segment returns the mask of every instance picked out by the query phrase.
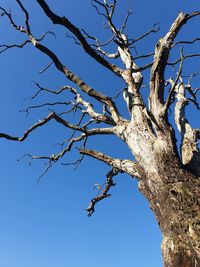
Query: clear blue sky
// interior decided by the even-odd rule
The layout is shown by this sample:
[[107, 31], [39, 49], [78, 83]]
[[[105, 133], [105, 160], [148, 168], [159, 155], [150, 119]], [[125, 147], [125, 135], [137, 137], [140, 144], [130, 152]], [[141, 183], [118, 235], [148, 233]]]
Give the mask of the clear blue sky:
[[[0, 215], [0, 267], [98, 267], [102, 266], [117, 267], [162, 267], [160, 247], [161, 235], [157, 224], [147, 202], [138, 191], [136, 181], [125, 175], [119, 175], [116, 179], [117, 185], [112, 191], [112, 198], [104, 200], [98, 205], [95, 214], [89, 219], [84, 210], [95, 193], [93, 188], [94, 183], [103, 183], [108, 167], [91, 159], [86, 159], [76, 171], [71, 167], [55, 165], [37, 186], [36, 179], [41, 173], [44, 167], [42, 162], [33, 162], [31, 168], [26, 160], [16, 161], [25, 153], [48, 155], [59, 149], [55, 144], [62, 141], [69, 133], [64, 129], [52, 122], [50, 125], [34, 133], [22, 144], [0, 140]], [[37, 73], [50, 61], [31, 46], [23, 50], [12, 50], [0, 55], [1, 88], [0, 109], [0, 132], [5, 132], [15, 135], [21, 135], [26, 128], [46, 114], [47, 110], [31, 112], [29, 117], [25, 119], [25, 114], [17, 112], [29, 105], [42, 102], [47, 96], [38, 98], [38, 102], [33, 103], [23, 99], [32, 95], [35, 91], [32, 81], [38, 81], [43, 85], [54, 89], [69, 84], [53, 67], [42, 76]], [[52, 26], [38, 7], [35, 0], [23, 1], [30, 12], [34, 33], [41, 34], [47, 29], [57, 31], [57, 37], [55, 41], [51, 38], [47, 39], [46, 43], [63, 58], [64, 63], [93, 86], [111, 95], [123, 88], [121, 82], [108, 71], [104, 69], [83, 53], [80, 47], [75, 46], [72, 40], [65, 37], [65, 32], [59, 27]], [[159, 33], [137, 47], [138, 53], [145, 51], [151, 52], [155, 41], [164, 34], [179, 11], [192, 12], [200, 9], [199, 1], [193, 0], [171, 0], [167, 1], [153, 0], [134, 0], [132, 4], [134, 15], [129, 24], [129, 34], [134, 38], [150, 28], [154, 23], [159, 22], [161, 29]], [[61, 15], [65, 15], [81, 28], [85, 27], [91, 33], [103, 37], [102, 23], [101, 18], [97, 17], [95, 11], [87, 0], [59, 1], [48, 0], [49, 5]], [[92, 140], [91, 146], [116, 157], [130, 157], [128, 149], [116, 139], [109, 138]], [[4, 18], [0, 23], [0, 43], [10, 43], [14, 40], [22, 40], [21, 36], [12, 31]], [[195, 18], [192, 23], [184, 28], [187, 38], [199, 37], [199, 20]], [[14, 0], [1, 0], [1, 5], [10, 8], [19, 22], [22, 18]], [[129, 0], [118, 0], [118, 14], [115, 21], [119, 23], [126, 10]], [[69, 162], [77, 155], [73, 153], [65, 158], [62, 162]], [[197, 126], [197, 118], [191, 111], [193, 125]], [[199, 66], [195, 64], [194, 71]], [[190, 71], [191, 67], [184, 71]]]

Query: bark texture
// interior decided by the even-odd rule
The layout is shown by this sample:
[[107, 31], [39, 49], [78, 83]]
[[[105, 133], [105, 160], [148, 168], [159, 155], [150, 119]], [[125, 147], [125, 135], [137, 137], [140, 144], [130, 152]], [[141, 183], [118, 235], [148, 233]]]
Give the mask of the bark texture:
[[[114, 99], [91, 86], [70, 70], [52, 50], [42, 43], [46, 35], [53, 33], [48, 32], [38, 39], [32, 32], [28, 12], [20, 0], [15, 0], [24, 16], [24, 26], [18, 25], [10, 12], [1, 7], [2, 17], [6, 17], [14, 29], [24, 35], [27, 39], [22, 44], [0, 45], [1, 52], [11, 48], [21, 48], [30, 43], [40, 53], [51, 60], [50, 64], [40, 72], [44, 73], [52, 63], [58, 71], [74, 84], [75, 88], [71, 86], [65, 86], [57, 91], [42, 86], [36, 82], [37, 92], [31, 98], [35, 99], [39, 94], [44, 93], [57, 95], [66, 92], [72, 96], [69, 102], [62, 102], [46, 103], [29, 107], [25, 110], [28, 114], [31, 109], [61, 105], [65, 107], [62, 113], [50, 112], [46, 117], [34, 124], [20, 137], [13, 136], [5, 133], [0, 133], [0, 138], [21, 142], [28, 138], [32, 132], [53, 120], [67, 129], [72, 131], [70, 138], [64, 141], [60, 152], [49, 156], [38, 156], [26, 155], [31, 159], [41, 159], [47, 161], [46, 173], [51, 166], [73, 149], [76, 144], [81, 143], [78, 149], [82, 157], [72, 164], [76, 165], [80, 163], [84, 156], [90, 156], [111, 166], [111, 170], [106, 174], [106, 183], [99, 187], [99, 194], [92, 199], [87, 210], [89, 217], [95, 210], [95, 204], [105, 198], [110, 197], [109, 189], [115, 185], [113, 177], [120, 173], [126, 173], [138, 179], [140, 192], [147, 198], [163, 234], [162, 249], [164, 267], [200, 267], [200, 153], [197, 140], [200, 139], [200, 130], [192, 127], [185, 113], [186, 106], [192, 103], [199, 109], [196, 94], [199, 88], [193, 88], [191, 81], [196, 74], [192, 74], [187, 82], [185, 82], [183, 72], [183, 64], [186, 59], [200, 56], [200, 54], [184, 55], [182, 47], [180, 51], [180, 57], [174, 62], [169, 62], [170, 51], [181, 44], [192, 44], [200, 38], [191, 41], [182, 41], [175, 43], [175, 39], [184, 24], [200, 14], [200, 11], [189, 14], [179, 13], [166, 34], [156, 43], [154, 53], [138, 56], [133, 56], [132, 47], [136, 42], [159, 30], [156, 26], [138, 37], [131, 39], [125, 33], [126, 25], [131, 11], [129, 10], [121, 28], [115, 26], [113, 16], [115, 12], [117, 1], [113, 0], [112, 2], [96, 0], [91, 1], [98, 14], [105, 19], [111, 32], [109, 40], [103, 43], [95, 37], [80, 29], [65, 17], [55, 14], [44, 0], [35, 0], [44, 13], [54, 25], [59, 25], [73, 34], [73, 38], [83, 49], [92, 58], [124, 82], [123, 96], [126, 103], [130, 118], [128, 119], [120, 113]], [[89, 137], [99, 135], [115, 135], [128, 146], [135, 160], [114, 158], [102, 152], [87, 148], [86, 144]], [[141, 91], [144, 86], [143, 81], [143, 71], [149, 69], [150, 76], [148, 101], [143, 101]], [[174, 102], [174, 124], [177, 128], [181, 137], [180, 150], [177, 146], [175, 132], [172, 125], [169, 121], [170, 108]], [[77, 112], [81, 113], [79, 124], [66, 120], [65, 113]], [[167, 79], [168, 74], [167, 67], [171, 66], [176, 67], [179, 62], [179, 69], [174, 71], [174, 76]], [[140, 66], [137, 60], [151, 57], [150, 63]], [[116, 49], [115, 53], [109, 53], [104, 49], [111, 44]], [[119, 67], [109, 60], [119, 59], [123, 64], [124, 68]], [[98, 110], [92, 102], [97, 102], [103, 111]]]

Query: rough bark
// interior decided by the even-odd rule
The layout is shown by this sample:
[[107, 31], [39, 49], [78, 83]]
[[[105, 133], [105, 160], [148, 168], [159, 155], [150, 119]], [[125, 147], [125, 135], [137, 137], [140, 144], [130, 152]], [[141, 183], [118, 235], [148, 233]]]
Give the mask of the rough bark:
[[[146, 196], [155, 215], [161, 229], [163, 235], [162, 250], [164, 266], [168, 267], [183, 266], [187, 267], [196, 266], [200, 266], [200, 245], [199, 241], [200, 237], [200, 211], [199, 207], [200, 203], [200, 179], [186, 170], [182, 164], [178, 161], [172, 146], [169, 142], [169, 139], [164, 140], [164, 137], [161, 141], [155, 140], [152, 144], [152, 151], [149, 147], [149, 142], [146, 148], [144, 139], [141, 143], [142, 147], [142, 153], [138, 155], [140, 164], [140, 175], [142, 179], [139, 184], [140, 191]], [[133, 144], [134, 135], [130, 139], [131, 141], [130, 148]], [[138, 137], [135, 141], [139, 142]], [[172, 156], [174, 153], [174, 159]]]

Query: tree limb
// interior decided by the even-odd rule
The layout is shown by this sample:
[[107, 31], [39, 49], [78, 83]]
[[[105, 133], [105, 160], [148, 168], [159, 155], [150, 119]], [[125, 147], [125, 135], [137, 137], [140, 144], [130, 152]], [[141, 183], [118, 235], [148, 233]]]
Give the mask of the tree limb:
[[153, 65], [151, 69], [150, 86], [150, 99], [149, 97], [150, 105], [150, 109], [159, 124], [160, 119], [159, 114], [163, 112], [163, 109], [162, 109], [164, 101], [164, 87], [165, 85], [164, 74], [168, 59], [171, 48], [172, 48], [173, 42], [179, 32], [185, 23], [190, 19], [198, 15], [200, 15], [200, 12], [195, 12], [191, 14], [185, 14], [181, 12], [178, 16], [165, 36], [159, 40], [159, 41], [156, 45], [155, 52], [154, 61]]
[[191, 171], [198, 176], [200, 176], [200, 152], [198, 146], [197, 140], [199, 136], [199, 131], [195, 129], [192, 128], [185, 115], [185, 109], [189, 102], [189, 101], [185, 96], [185, 92], [186, 88], [182, 81], [182, 83], [181, 84], [177, 84], [176, 87], [176, 94], [177, 102], [175, 106], [175, 111], [174, 115], [176, 124], [178, 129], [181, 134], [182, 139], [180, 149], [181, 147], [181, 155], [183, 164]]
[[1, 45], [0, 44], [1, 51], [0, 49], [0, 53], [2, 53], [8, 49], [11, 48], [22, 48], [29, 43], [31, 43], [31, 41], [29, 40], [25, 40], [23, 43], [19, 44], [5, 45], [7, 44]]
[[58, 70], [60, 70], [67, 78], [73, 82], [85, 93], [108, 106], [111, 112], [113, 118], [116, 122], [120, 120], [121, 120], [121, 118], [118, 110], [114, 102], [115, 101], [112, 101], [110, 97], [104, 95], [88, 85], [79, 77], [68, 69], [67, 67], [63, 65], [56, 55], [49, 49], [41, 44], [37, 42], [35, 43], [35, 47], [39, 49], [42, 52], [51, 58], [54, 63], [54, 64]]
[[30, 133], [34, 131], [36, 129], [46, 124], [51, 120], [53, 119], [57, 122], [70, 129], [81, 132], [85, 133], [88, 136], [92, 135], [105, 134], [114, 134], [115, 130], [115, 128], [96, 128], [88, 130], [87, 129], [73, 124], [65, 120], [56, 114], [56, 113], [53, 112], [49, 114], [49, 115], [32, 126], [27, 130], [24, 133], [22, 137], [17, 137], [9, 135], [4, 133], [0, 133], [0, 138], [4, 138], [10, 140], [22, 142], [23, 141], [28, 137]]
[[154, 33], [158, 32], [160, 28], [158, 24], [159, 23], [155, 23], [151, 29], [145, 33], [138, 37], [132, 40], [129, 40], [128, 45], [129, 46], [130, 46], [135, 43], [139, 41], [140, 40], [141, 40], [146, 37], [152, 33]]
[[181, 59], [182, 59], [180, 64], [177, 76], [175, 81], [171, 83], [173, 84], [172, 85], [170, 91], [169, 91], [167, 99], [164, 105], [164, 113], [166, 113], [170, 105], [173, 101], [173, 97], [175, 92], [176, 86], [178, 82], [181, 77], [183, 65], [184, 60], [183, 49], [182, 47], [181, 52]]
[[[7, 16], [10, 21], [11, 25], [17, 30], [27, 35], [34, 46], [39, 50], [50, 58], [57, 69], [58, 70], [62, 72], [69, 80], [73, 82], [84, 92], [90, 96], [103, 103], [107, 105], [109, 108], [113, 118], [116, 122], [122, 119], [117, 108], [115, 104], [110, 97], [104, 95], [94, 89], [88, 85], [79, 77], [67, 68], [51, 50], [45, 46], [40, 43], [39, 40], [34, 37], [30, 31], [29, 18], [28, 12], [22, 4], [21, 1], [17, 0], [17, 2], [22, 10], [25, 14], [25, 18], [26, 28], [17, 25], [14, 21], [11, 14], [4, 9], [0, 8], [4, 13], [3, 14]], [[38, 1], [44, 4], [41, 5], [49, 10], [46, 12], [49, 14], [51, 13], [55, 15], [55, 17], [62, 21], [63, 18], [60, 17], [54, 14], [49, 8], [45, 1]]]
[[[45, 103], [41, 105], [37, 105], [29, 107], [25, 110], [22, 110], [28, 113], [29, 110], [35, 108], [47, 106], [52, 106], [60, 104], [61, 105], [67, 105], [71, 104], [72, 106], [71, 110], [67, 111], [67, 113], [78, 108], [82, 110], [83, 115], [88, 114], [96, 123], [103, 122], [107, 124], [115, 126], [116, 124], [112, 117], [110, 112], [108, 116], [103, 110], [103, 114], [95, 111], [93, 105], [89, 102], [84, 100], [82, 96], [78, 93], [76, 89], [70, 86], [65, 86], [60, 89], [56, 91], [55, 91], [42, 87], [37, 83], [35, 83], [39, 90], [30, 98], [33, 99], [42, 91], [43, 91], [57, 95], [62, 93], [63, 91], [67, 91], [75, 95], [74, 100], [75, 98], [75, 104], [74, 101], [64, 102]], [[80, 107], [83, 106], [84, 108]]]
[[[184, 60], [187, 59], [195, 57], [199, 57], [200, 55], [199, 53], [195, 53], [197, 54], [192, 54], [186, 55], [184, 56]], [[168, 62], [167, 65], [171, 66], [175, 66], [177, 63], [181, 62], [182, 58], [177, 59], [176, 61], [172, 62]]]
[[104, 153], [96, 151], [97, 150], [91, 150], [83, 148], [79, 148], [80, 155], [81, 154], [83, 154], [92, 157], [101, 161], [117, 169], [121, 172], [124, 172], [134, 177], [140, 178], [139, 169], [137, 163], [134, 162], [130, 160], [126, 160], [116, 159], [106, 155]]
[[184, 44], [193, 44], [198, 41], [200, 41], [200, 38], [196, 38], [190, 41], [186, 41], [182, 40], [184, 41], [179, 41], [173, 44], [173, 47], [177, 46], [175, 45]]
[[44, 0], [37, 0], [38, 3], [41, 7], [44, 12], [51, 20], [54, 24], [58, 24], [63, 26], [73, 33], [79, 41], [83, 48], [86, 53], [88, 54], [98, 62], [102, 65], [116, 74], [116, 75], [121, 77], [121, 69], [116, 66], [115, 65], [110, 63], [107, 61], [102, 57], [93, 49], [91, 47], [88, 43], [84, 36], [82, 34], [80, 30], [66, 18], [65, 17], [61, 17], [54, 13], [47, 4]]
[[105, 184], [101, 186], [100, 185], [99, 191], [96, 197], [93, 198], [90, 203], [88, 208], [86, 210], [88, 214], [89, 218], [95, 211], [95, 207], [98, 202], [102, 200], [111, 196], [111, 194], [109, 194], [109, 190], [112, 189], [110, 188], [116, 185], [113, 181], [113, 177], [117, 175], [119, 171], [117, 169], [113, 168], [112, 170], [108, 172], [106, 176], [107, 180]]

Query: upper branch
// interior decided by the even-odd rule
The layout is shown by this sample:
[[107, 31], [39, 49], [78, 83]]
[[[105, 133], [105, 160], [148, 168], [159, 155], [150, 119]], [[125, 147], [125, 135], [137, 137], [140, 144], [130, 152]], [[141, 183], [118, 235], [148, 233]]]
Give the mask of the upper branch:
[[26, 28], [28, 33], [31, 33], [29, 21], [29, 14], [22, 4], [21, 1], [17, 0], [16, 1], [24, 13], [25, 15], [26, 20], [25, 18]]
[[[197, 139], [199, 139], [199, 130], [193, 129], [186, 117], [185, 115], [185, 111], [186, 107], [189, 103], [189, 99], [186, 96], [186, 92], [187, 86], [185, 86], [182, 80], [181, 83], [175, 86], [177, 102], [176, 102], [174, 114], [176, 124], [178, 129], [181, 134], [181, 155], [183, 164], [187, 166], [195, 175], [199, 176], [200, 174], [200, 154], [198, 146]], [[173, 84], [175, 83], [171, 81]]]
[[168, 112], [167, 111], [171, 103], [173, 102], [175, 90], [176, 88], [176, 86], [178, 82], [181, 77], [183, 65], [184, 60], [183, 49], [182, 47], [181, 52], [181, 61], [177, 75], [176, 80], [170, 84], [172, 84], [172, 85], [170, 90], [168, 94], [168, 97], [165, 103], [164, 108], [164, 112]]
[[[99, 2], [101, 1], [96, 0], [92, 0], [91, 2], [92, 6], [96, 9], [97, 13], [102, 16], [105, 17], [108, 24], [108, 26], [107, 27], [111, 29], [111, 30], [115, 36], [120, 37], [120, 32], [116, 27], [113, 22], [113, 17], [115, 10], [117, 2], [116, 0], [113, 0], [111, 4], [108, 4], [107, 1], [104, 1], [104, 3]], [[99, 7], [102, 8], [103, 12], [100, 11]]]
[[31, 42], [30, 40], [25, 40], [23, 43], [19, 44], [5, 45], [0, 45], [0, 49], [1, 47], [0, 52], [1, 53], [7, 50], [7, 49], [14, 48], [22, 48], [28, 44], [28, 43], [32, 43]]
[[42, 126], [47, 123], [54, 117], [54, 113], [50, 113], [47, 117], [42, 120], [39, 120], [39, 122], [35, 124], [26, 131], [24, 133], [22, 137], [17, 137], [9, 135], [4, 133], [0, 133], [0, 138], [4, 138], [10, 140], [22, 142], [23, 141], [27, 138], [32, 131]]
[[56, 68], [64, 74], [67, 78], [73, 82], [85, 93], [94, 98], [102, 103], [106, 104], [110, 110], [111, 113], [113, 118], [116, 122], [122, 119], [117, 108], [114, 101], [109, 97], [104, 95], [88, 85], [82, 79], [72, 72], [64, 65], [61, 62], [55, 54], [49, 49], [45, 46], [41, 44], [38, 42], [34, 42], [35, 47], [52, 59], [53, 62]]
[[173, 42], [175, 38], [181, 29], [184, 24], [190, 19], [198, 15], [200, 15], [200, 12], [195, 12], [191, 14], [188, 14], [180, 13], [165, 36], [159, 40], [159, 41], [156, 45], [155, 51], [154, 62], [151, 70], [150, 85], [150, 108], [156, 119], [159, 120], [159, 113], [163, 112], [162, 107], [163, 109], [164, 97], [164, 89], [165, 83], [164, 74], [168, 59], [171, 48], [172, 48]]
[[159, 31], [160, 28], [157, 22], [156, 24], [154, 24], [152, 28], [148, 31], [140, 36], [134, 39], [130, 40], [129, 39], [128, 46], [130, 46], [135, 43], [141, 40], [151, 34], [151, 33], [155, 33]]
[[[67, 68], [60, 60], [55, 53], [45, 46], [40, 43], [40, 39], [36, 39], [30, 31], [29, 18], [28, 12], [22, 4], [21, 1], [17, 0], [17, 2], [22, 10], [25, 14], [25, 18], [26, 28], [17, 25], [14, 21], [11, 14], [1, 7], [1, 11], [2, 10], [4, 15], [6, 15], [15, 29], [27, 35], [29, 38], [32, 44], [39, 50], [50, 58], [54, 64], [56, 68], [64, 74], [67, 78], [73, 82], [84, 92], [102, 103], [107, 105], [110, 110], [112, 117], [116, 122], [120, 120], [122, 118], [121, 117], [116, 106], [114, 102], [110, 97], [106, 96], [99, 92], [94, 89], [87, 84], [79, 77]], [[40, 1], [43, 5], [48, 7], [45, 1]], [[50, 8], [47, 14], [51, 13]], [[61, 16], [58, 18], [62, 20]], [[10, 47], [14, 47], [16, 46], [12, 46]]]
[[65, 91], [67, 91], [75, 95], [73, 101], [65, 102], [61, 102], [59, 101], [51, 103], [48, 102], [41, 105], [37, 105], [28, 107], [26, 110], [21, 110], [27, 112], [27, 115], [30, 109], [38, 108], [46, 106], [63, 105], [70, 105], [73, 107], [69, 110], [64, 112], [66, 115], [66, 113], [70, 113], [72, 111], [76, 111], [77, 109], [81, 110], [83, 117], [86, 113], [87, 114], [92, 118], [94, 122], [98, 123], [103, 122], [109, 125], [113, 125], [115, 126], [116, 124], [112, 117], [110, 116], [111, 114], [105, 106], [104, 104], [103, 108], [102, 113], [100, 113], [96, 112], [94, 108], [92, 103], [85, 101], [83, 97], [78, 93], [76, 89], [70, 86], [65, 86], [60, 89], [56, 91], [47, 88], [41, 87], [39, 83], [35, 83], [38, 88], [37, 92], [30, 98], [33, 99], [39, 95], [42, 91], [48, 93], [54, 94], [56, 95], [60, 94]]
[[65, 17], [63, 17], [59, 16], [52, 11], [44, 0], [37, 0], [38, 3], [41, 7], [45, 13], [51, 20], [54, 24], [58, 24], [63, 26], [73, 33], [79, 41], [86, 53], [88, 54], [98, 62], [105, 67], [113, 72], [118, 76], [121, 76], [121, 69], [105, 60], [102, 56], [101, 56], [90, 46], [85, 38], [79, 29], [73, 24]]

